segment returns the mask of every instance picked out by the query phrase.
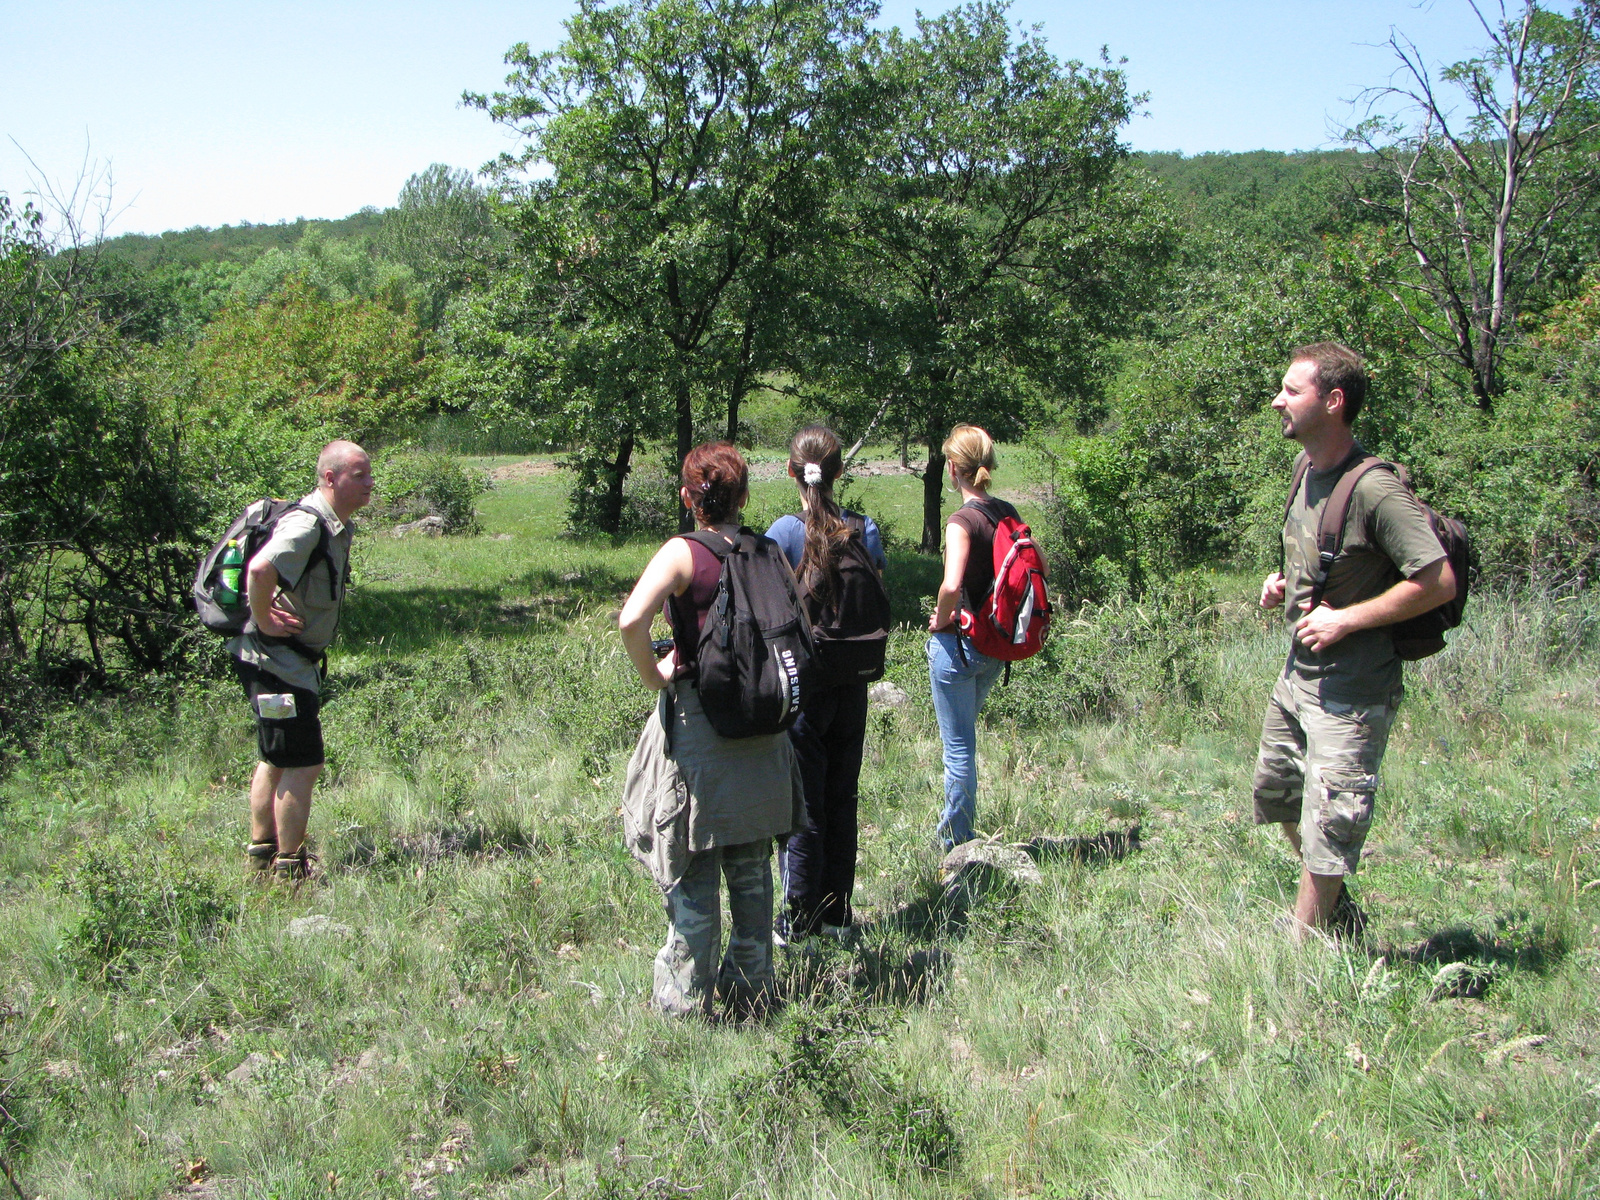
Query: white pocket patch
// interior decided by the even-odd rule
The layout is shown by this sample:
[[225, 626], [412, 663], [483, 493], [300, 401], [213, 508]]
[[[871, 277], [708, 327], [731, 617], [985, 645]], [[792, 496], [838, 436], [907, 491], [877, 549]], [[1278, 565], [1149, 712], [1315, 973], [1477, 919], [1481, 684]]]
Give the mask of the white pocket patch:
[[277, 694], [260, 694], [257, 698], [257, 712], [262, 719], [293, 719], [296, 715], [296, 703], [294, 694], [281, 693]]

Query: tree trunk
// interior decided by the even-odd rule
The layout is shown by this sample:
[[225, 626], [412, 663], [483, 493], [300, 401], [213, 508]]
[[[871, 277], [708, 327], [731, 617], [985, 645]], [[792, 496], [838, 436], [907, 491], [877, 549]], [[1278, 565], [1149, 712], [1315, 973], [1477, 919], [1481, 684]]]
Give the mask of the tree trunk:
[[619, 533], [623, 508], [625, 479], [631, 468], [631, 456], [635, 442], [634, 430], [630, 429], [623, 434], [616, 457], [610, 468], [610, 478], [601, 518], [602, 530], [614, 534]]
[[[676, 449], [680, 469], [693, 445], [693, 422], [692, 395], [689, 382], [685, 378], [678, 383], [676, 391]], [[694, 527], [692, 514], [679, 497], [679, 533], [692, 532]]]
[[739, 412], [742, 395], [742, 388], [736, 386], [730, 393], [728, 403], [728, 414], [726, 432], [726, 440], [730, 443], [737, 445], [738, 439]]
[[1489, 384], [1485, 378], [1486, 371], [1474, 370], [1472, 380], [1472, 388], [1477, 406], [1485, 415], [1492, 415], [1494, 404], [1494, 395]]
[[923, 528], [920, 549], [924, 554], [939, 554], [942, 528], [941, 520], [943, 481], [945, 475], [945, 458], [940, 447], [941, 443], [930, 437], [928, 458], [923, 481]]

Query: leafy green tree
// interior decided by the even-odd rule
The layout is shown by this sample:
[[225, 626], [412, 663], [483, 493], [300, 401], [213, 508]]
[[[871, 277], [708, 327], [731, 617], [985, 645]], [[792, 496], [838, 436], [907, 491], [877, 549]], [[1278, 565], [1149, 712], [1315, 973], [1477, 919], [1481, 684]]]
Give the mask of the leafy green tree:
[[379, 303], [399, 314], [413, 304], [414, 279], [410, 270], [403, 264], [385, 259], [376, 253], [370, 239], [345, 239], [329, 237], [321, 226], [311, 226], [291, 248], [270, 247], [240, 271], [232, 285], [228, 303], [233, 306], [259, 306], [279, 292], [291, 278], [297, 278], [322, 300], [335, 303], [359, 299]]
[[984, 2], [920, 21], [915, 37], [891, 32], [879, 68], [888, 96], [885, 126], [874, 147], [869, 170], [848, 200], [853, 237], [836, 264], [844, 285], [836, 297], [833, 334], [817, 345], [817, 359], [871, 409], [898, 411], [889, 426], [906, 425], [926, 447], [922, 549], [939, 547], [943, 441], [954, 422], [981, 422], [999, 438], [1015, 438], [1073, 397], [1093, 392], [1103, 340], [1127, 326], [1146, 301], [1170, 249], [1169, 222], [1149, 189], [1116, 171], [1125, 151], [1117, 135], [1135, 107], [1120, 70], [1059, 61], [1034, 33], [1013, 37], [1003, 4]]
[[123, 670], [160, 671], [191, 659], [191, 624], [184, 604], [196, 557], [217, 516], [249, 491], [280, 482], [279, 469], [293, 456], [273, 439], [279, 428], [271, 418], [244, 420], [241, 412], [200, 412], [180, 370], [156, 352], [124, 337], [101, 317], [94, 249], [74, 242], [58, 247], [43, 235], [41, 214], [27, 207], [20, 213], [0, 194], [0, 733], [8, 733], [20, 716], [12, 701], [27, 691], [18, 680], [73, 684], [107, 682]]
[[1398, 113], [1374, 115], [1346, 135], [1370, 151], [1378, 185], [1365, 199], [1394, 232], [1377, 280], [1403, 308], [1417, 331], [1437, 355], [1466, 374], [1478, 407], [1488, 413], [1503, 388], [1500, 365], [1519, 313], [1535, 297], [1572, 226], [1600, 197], [1600, 2], [1584, 0], [1566, 17], [1528, 0], [1516, 15], [1492, 19], [1472, 0], [1489, 42], [1478, 55], [1445, 68], [1441, 76], [1464, 104], [1460, 117], [1433, 79], [1415, 45], [1397, 33], [1389, 42], [1399, 61], [1398, 81], [1370, 93], [1373, 104], [1399, 103]]
[[296, 428], [362, 441], [378, 437], [420, 414], [427, 369], [421, 332], [409, 316], [361, 299], [327, 300], [308, 277], [294, 274], [258, 307], [232, 306], [210, 325], [195, 347], [193, 361], [203, 396], [213, 405], [281, 415]]
[[[692, 447], [700, 410], [737, 434], [739, 402], [786, 353], [799, 278], [793, 267], [827, 232], [822, 215], [860, 145], [859, 126], [871, 113], [858, 65], [869, 39], [865, 0], [635, 0], [611, 5], [582, 0], [557, 51], [536, 55], [520, 44], [506, 56], [514, 68], [504, 92], [466, 98], [530, 140], [523, 154], [503, 157], [496, 169], [504, 185], [521, 197], [513, 224], [523, 264], [563, 293], [563, 344], [595, 367], [581, 372], [604, 425], [629, 412], [651, 425], [667, 414], [680, 458]], [[539, 163], [553, 171], [545, 182], [518, 185], [521, 172]], [[609, 354], [621, 369], [599, 366]], [[629, 445], [624, 427], [613, 445]]]
[[409, 178], [400, 193], [397, 206], [386, 213], [379, 245], [384, 254], [410, 268], [422, 286], [423, 295], [418, 300], [418, 320], [425, 328], [437, 329], [451, 298], [488, 277], [496, 265], [501, 240], [488, 193], [476, 183], [471, 172], [436, 163]]

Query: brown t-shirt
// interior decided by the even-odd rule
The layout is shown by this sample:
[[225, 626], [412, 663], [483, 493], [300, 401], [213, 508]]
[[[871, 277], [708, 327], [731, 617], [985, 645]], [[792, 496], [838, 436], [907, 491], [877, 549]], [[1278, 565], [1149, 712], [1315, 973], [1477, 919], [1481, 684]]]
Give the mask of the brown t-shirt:
[[[1392, 471], [1380, 467], [1363, 474], [1355, 489], [1347, 517], [1342, 547], [1330, 570], [1324, 600], [1330, 607], [1345, 608], [1383, 594], [1402, 578], [1407, 579], [1447, 556], [1416, 499]], [[1395, 654], [1390, 629], [1381, 627], [1350, 634], [1322, 653], [1310, 651], [1291, 638], [1290, 666], [1302, 679], [1316, 685], [1322, 698], [1351, 703], [1382, 703], [1401, 682], [1402, 663]], [[1312, 592], [1318, 558], [1318, 529], [1324, 507], [1346, 464], [1326, 472], [1309, 471], [1290, 508], [1283, 533], [1286, 586], [1285, 618], [1292, 630]], [[1358, 449], [1345, 463], [1353, 463], [1366, 453]]]
[[[947, 524], [959, 525], [968, 535], [969, 551], [962, 581], [962, 608], [975, 609], [987, 594], [994, 580], [993, 540], [997, 522], [996, 517], [986, 510], [986, 506], [975, 501], [968, 501], [948, 518]], [[1001, 516], [1018, 517], [1016, 509], [1009, 502], [990, 496], [985, 505]]]

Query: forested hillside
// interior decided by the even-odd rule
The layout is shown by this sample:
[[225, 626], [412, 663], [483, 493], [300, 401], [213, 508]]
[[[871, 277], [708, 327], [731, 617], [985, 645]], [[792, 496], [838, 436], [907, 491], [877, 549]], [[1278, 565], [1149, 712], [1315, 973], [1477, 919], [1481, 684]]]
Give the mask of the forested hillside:
[[[1424, 493], [1474, 526], [1486, 578], [1582, 588], [1595, 561], [1596, 182], [1594, 16], [1530, 8], [1440, 81], [1398, 72], [1344, 150], [1297, 154], [1130, 155], [1120, 139], [1135, 104], [1118, 69], [1061, 59], [991, 5], [926, 18], [914, 31], [873, 32], [855, 7], [816, 3], [788, 13], [679, 12], [667, 30], [630, 6], [573, 16], [565, 45], [549, 57], [513, 52], [506, 91], [467, 99], [522, 140], [481, 176], [435, 164], [411, 178], [392, 208], [335, 221], [196, 230], [83, 245], [47, 240], [41, 214], [6, 200], [2, 225], [6, 324], [0, 671], [9, 679], [115, 681], [122, 671], [192, 667], [180, 568], [241, 496], [286, 488], [315, 443], [337, 433], [383, 447], [558, 449], [570, 470], [573, 529], [616, 534], [660, 524], [661, 471], [706, 435], [774, 444], [805, 416], [892, 444], [924, 477], [921, 550], [937, 548], [941, 438], [957, 419], [1034, 446], [1051, 464], [1045, 534], [1066, 603], [1140, 597], [1153, 582], [1208, 563], [1254, 564], [1268, 555], [1288, 448], [1265, 411], [1288, 348], [1319, 337], [1346, 340], [1369, 358], [1376, 384], [1359, 432], [1370, 448], [1408, 462]], [[767, 19], [791, 22], [776, 43], [763, 33]]]

